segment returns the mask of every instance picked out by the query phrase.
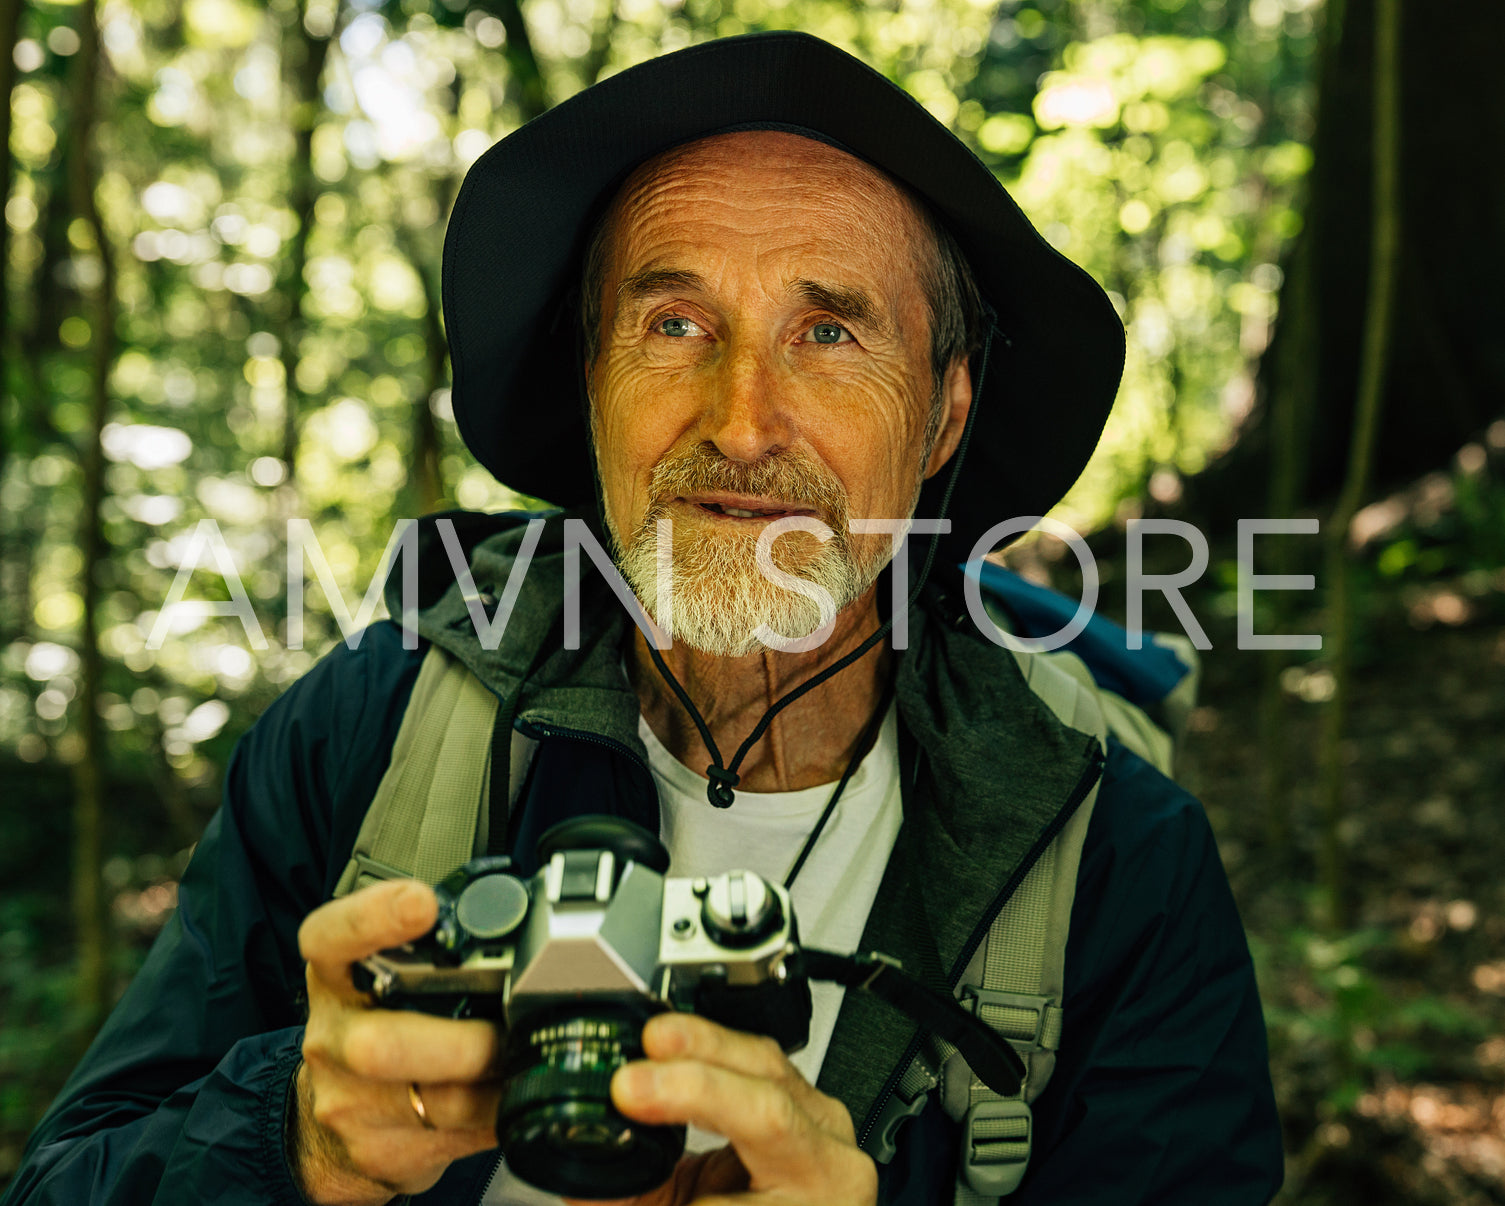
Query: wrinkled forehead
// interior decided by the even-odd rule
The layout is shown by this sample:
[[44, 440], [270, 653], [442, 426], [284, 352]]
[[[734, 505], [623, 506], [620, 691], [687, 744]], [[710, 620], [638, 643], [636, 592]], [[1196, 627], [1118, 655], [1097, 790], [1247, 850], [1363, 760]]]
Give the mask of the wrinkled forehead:
[[828, 214], [836, 227], [856, 236], [890, 241], [896, 250], [913, 249], [916, 266], [933, 242], [930, 223], [917, 199], [887, 173], [851, 153], [818, 138], [782, 130], [760, 129], [720, 133], [688, 142], [645, 160], [628, 175], [608, 205], [603, 222], [615, 237], [645, 222], [666, 217], [654, 203], [668, 196], [696, 194], [726, 199], [757, 198], [764, 205], [744, 211], [740, 219], [748, 224], [779, 221], [779, 202]]
[[696, 176], [722, 181], [782, 179], [790, 188], [802, 184], [848, 194], [878, 203], [915, 208], [906, 190], [885, 172], [848, 151], [811, 136], [771, 129], [724, 132], [686, 142], [643, 161], [630, 173], [618, 191], [613, 205], [625, 204], [662, 179]]

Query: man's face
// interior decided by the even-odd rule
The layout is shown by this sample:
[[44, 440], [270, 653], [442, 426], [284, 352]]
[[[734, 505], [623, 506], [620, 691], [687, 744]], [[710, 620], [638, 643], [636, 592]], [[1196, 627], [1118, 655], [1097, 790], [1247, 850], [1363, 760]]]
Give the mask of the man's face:
[[909, 517], [923, 476], [936, 469], [953, 441], [934, 442], [928, 315], [919, 275], [930, 237], [907, 199], [877, 170], [823, 144], [781, 132], [747, 132], [706, 139], [657, 158], [634, 173], [616, 201], [610, 221], [599, 350], [590, 370], [593, 433], [608, 525], [628, 581], [660, 622], [655, 532], [662, 516], [673, 522], [673, 635], [704, 651], [735, 657], [758, 649], [752, 631], [762, 623], [793, 639], [820, 627], [816, 604], [767, 581], [754, 562], [758, 536], [769, 523], [789, 515], [814, 516], [836, 533], [827, 544], [799, 531], [780, 537], [772, 548], [777, 567], [827, 587], [841, 609], [864, 595], [888, 558], [891, 537], [850, 535], [848, 519]]

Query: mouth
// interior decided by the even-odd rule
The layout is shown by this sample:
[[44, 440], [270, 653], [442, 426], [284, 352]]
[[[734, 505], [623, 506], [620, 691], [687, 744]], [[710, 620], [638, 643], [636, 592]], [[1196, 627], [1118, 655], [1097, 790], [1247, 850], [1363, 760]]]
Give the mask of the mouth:
[[776, 501], [749, 496], [719, 495], [680, 496], [676, 501], [705, 513], [742, 522], [753, 521], [771, 521], [791, 516], [812, 516], [816, 513], [811, 509], [783, 504]]

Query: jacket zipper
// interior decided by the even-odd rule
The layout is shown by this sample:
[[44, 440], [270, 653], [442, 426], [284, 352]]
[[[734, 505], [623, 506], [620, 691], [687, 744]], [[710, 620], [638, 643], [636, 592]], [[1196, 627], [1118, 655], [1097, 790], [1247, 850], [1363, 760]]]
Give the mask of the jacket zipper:
[[583, 741], [604, 747], [622, 756], [640, 772], [646, 785], [648, 797], [657, 801], [657, 791], [648, 763], [628, 746], [612, 738], [588, 731], [561, 727], [520, 718], [513, 725], [518, 731], [535, 740], [542, 738], [563, 738]]
[[503, 1166], [503, 1156], [498, 1152], [491, 1171], [484, 1184], [480, 1195], [476, 1200], [476, 1206], [482, 1205], [500, 1176]]
[[584, 730], [571, 729], [519, 718], [514, 726], [526, 736], [536, 739], [540, 737], [562, 737], [580, 740], [603, 746], [624, 756], [651, 778], [651, 773], [646, 762], [625, 744], [614, 739]]
[[[1055, 838], [1100, 779], [1105, 761], [1105, 755], [1101, 745], [1094, 741], [1092, 757], [1061, 809], [1046, 828], [1037, 844], [989, 906], [963, 946], [950, 978], [952, 992], [978, 947], [1004, 905], [1013, 894], [1043, 852]], [[921, 1031], [912, 1039], [903, 1056], [889, 1076], [869, 1110], [857, 1138], [858, 1146], [864, 1148], [877, 1124], [885, 1105], [917, 1054], [924, 1038]]]

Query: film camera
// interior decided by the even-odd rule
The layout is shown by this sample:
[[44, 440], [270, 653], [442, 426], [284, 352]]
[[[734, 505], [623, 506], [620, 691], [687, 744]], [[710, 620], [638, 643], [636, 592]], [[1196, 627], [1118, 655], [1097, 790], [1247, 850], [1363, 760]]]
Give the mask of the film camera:
[[652, 834], [621, 818], [586, 815], [555, 826], [539, 840], [537, 873], [525, 882], [507, 857], [477, 857], [436, 886], [440, 912], [432, 931], [410, 944], [378, 953], [353, 966], [355, 982], [382, 1006], [497, 1021], [507, 1029], [502, 1070], [505, 1086], [496, 1126], [498, 1142], [512, 1172], [543, 1190], [574, 1197], [622, 1197], [644, 1192], [666, 1181], [684, 1150], [684, 1127], [643, 1125], [620, 1114], [611, 1103], [608, 1084], [617, 1066], [642, 1057], [641, 1028], [653, 1014], [669, 1009], [695, 1012], [731, 1028], [772, 1036], [789, 1053], [808, 1041], [811, 978], [868, 988], [953, 1040], [984, 1079], [1008, 1093], [1016, 1089], [1023, 1068], [1010, 1047], [950, 999], [909, 979], [884, 956], [841, 956], [801, 947], [787, 891], [746, 870], [704, 878], [668, 877], [668, 852]]

